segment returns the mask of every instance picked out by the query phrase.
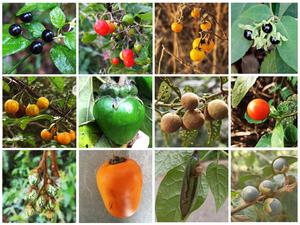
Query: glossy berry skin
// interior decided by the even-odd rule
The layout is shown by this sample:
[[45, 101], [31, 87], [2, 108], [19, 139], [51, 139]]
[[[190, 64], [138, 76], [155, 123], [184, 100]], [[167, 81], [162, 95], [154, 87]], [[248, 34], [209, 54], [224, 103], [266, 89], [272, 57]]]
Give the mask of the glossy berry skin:
[[269, 115], [270, 111], [270, 107], [267, 101], [266, 101], [262, 99], [254, 99], [248, 104], [247, 109], [247, 113], [250, 118], [254, 120], [262, 120], [266, 119]]
[[182, 31], [183, 27], [184, 26], [180, 23], [175, 22], [171, 24], [171, 29], [172, 31], [177, 33]]
[[131, 68], [130, 67], [134, 66], [134, 58], [127, 58], [129, 59], [124, 59], [124, 63], [125, 67]]
[[270, 215], [270, 216], [274, 216], [279, 215], [282, 211], [282, 205], [280, 201], [276, 198], [269, 198], [265, 200], [263, 207], [264, 212]]
[[259, 192], [258, 191], [255, 187], [251, 186], [247, 186], [242, 190], [241, 195], [241, 196], [245, 202], [252, 202], [259, 196]]
[[190, 57], [192, 61], [196, 61], [197, 62], [201, 61], [206, 57], [205, 52], [201, 49], [192, 49], [190, 52]]
[[47, 29], [42, 32], [42, 37], [43, 41], [48, 42], [52, 42], [54, 37], [54, 33], [50, 30]]
[[18, 17], [25, 23], [28, 23], [32, 21], [33, 17], [33, 16], [31, 12], [27, 12], [22, 14]]
[[274, 45], [276, 45], [280, 43], [281, 42], [274, 37], [270, 37], [270, 42]]
[[9, 31], [10, 35], [15, 36], [17, 36], [21, 34], [22, 30], [21, 26], [17, 24], [13, 24], [9, 27]]
[[132, 59], [134, 58], [134, 54], [132, 50], [130, 49], [124, 49], [122, 52], [122, 58], [123, 60]]
[[94, 29], [96, 33], [102, 36], [104, 36], [108, 35], [110, 30], [109, 27], [108, 23], [104, 20], [97, 20], [94, 25]]
[[116, 58], [112, 58], [112, 64], [114, 65], [118, 65], [119, 63], [119, 59], [115, 57]]
[[265, 24], [262, 26], [262, 30], [266, 33], [271, 33], [272, 31], [272, 25], [270, 24]]
[[33, 54], [40, 54], [42, 52], [43, 48], [43, 43], [40, 41], [33, 41], [30, 46], [30, 52]]
[[262, 194], [267, 195], [269, 195], [274, 192], [275, 188], [275, 183], [271, 182], [273, 181], [267, 180], [265, 180], [261, 182], [259, 186], [259, 190]]
[[252, 40], [252, 36], [250, 35], [252, 35], [252, 31], [248, 30], [245, 30], [244, 33], [244, 37], [248, 40]]
[[289, 166], [288, 161], [284, 158], [278, 158], [275, 160], [274, 161], [272, 165], [274, 174], [275, 173], [276, 174], [284, 174], [289, 170]]

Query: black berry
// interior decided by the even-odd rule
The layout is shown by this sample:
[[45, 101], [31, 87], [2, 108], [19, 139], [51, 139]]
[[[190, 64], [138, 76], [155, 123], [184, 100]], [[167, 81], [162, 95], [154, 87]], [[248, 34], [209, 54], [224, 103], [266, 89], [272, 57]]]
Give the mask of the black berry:
[[244, 37], [248, 40], [252, 40], [252, 31], [248, 30], [245, 30], [244, 33]]
[[272, 25], [270, 24], [265, 24], [262, 26], [262, 30], [266, 33], [270, 33], [272, 30]]
[[27, 12], [25, 13], [24, 13], [19, 16], [21, 20], [25, 23], [27, 23], [31, 22], [33, 17], [31, 12]]
[[275, 45], [279, 44], [280, 42], [280, 41], [276, 39], [277, 38], [271, 36], [270, 38], [270, 42]]
[[40, 54], [42, 52], [43, 48], [43, 43], [40, 41], [33, 41], [30, 46], [30, 49], [31, 53], [36, 54]]
[[21, 26], [17, 24], [12, 24], [9, 28], [9, 33], [13, 36], [17, 36], [21, 34], [22, 30]]
[[43, 31], [42, 34], [42, 38], [45, 42], [49, 42], [53, 41], [54, 33], [50, 30], [47, 29]]

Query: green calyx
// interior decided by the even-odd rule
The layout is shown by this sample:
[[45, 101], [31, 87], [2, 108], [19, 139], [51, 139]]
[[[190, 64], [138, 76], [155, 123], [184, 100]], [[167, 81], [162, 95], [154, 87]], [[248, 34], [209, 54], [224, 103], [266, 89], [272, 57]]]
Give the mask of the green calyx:
[[135, 85], [131, 84], [131, 83], [123, 85], [114, 84], [110, 83], [106, 83], [100, 86], [100, 88], [99, 93], [100, 97], [105, 96], [110, 96], [114, 98], [118, 97], [120, 98], [124, 98], [128, 96], [135, 96], [138, 94], [138, 90]]
[[131, 94], [132, 92], [131, 87], [125, 86], [117, 86], [117, 94], [115, 89], [112, 90], [113, 94], [101, 93], [101, 97], [95, 102], [93, 109], [93, 114], [98, 126], [109, 139], [116, 144], [121, 145], [126, 144], [133, 139], [139, 130], [144, 120], [145, 113], [144, 104], [139, 98], [135, 96], [138, 91], [134, 90], [135, 95]]

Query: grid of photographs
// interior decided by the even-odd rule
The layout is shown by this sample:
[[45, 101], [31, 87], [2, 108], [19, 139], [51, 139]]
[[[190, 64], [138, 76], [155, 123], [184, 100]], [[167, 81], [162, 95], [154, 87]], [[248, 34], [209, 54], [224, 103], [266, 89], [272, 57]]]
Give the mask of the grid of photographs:
[[296, 1], [259, 1], [238, 2], [234, 0], [212, 1], [193, 0], [189, 1], [75, 1], [58, 2], [33, 0], [13, 2], [8, 0], [1, 2], [2, 31], [0, 68], [2, 72], [1, 115], [2, 134], [0, 143], [1, 217], [2, 223], [141, 223], [154, 224], [164, 222], [180, 224], [214, 222], [229, 224], [236, 222], [298, 222], [298, 153], [298, 17], [299, 7]]

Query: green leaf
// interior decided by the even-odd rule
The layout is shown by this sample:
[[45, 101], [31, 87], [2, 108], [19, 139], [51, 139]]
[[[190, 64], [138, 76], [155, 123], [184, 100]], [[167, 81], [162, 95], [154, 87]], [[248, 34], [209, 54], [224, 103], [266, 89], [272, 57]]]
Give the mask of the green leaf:
[[231, 23], [233, 23], [244, 11], [253, 6], [257, 4], [258, 3], [232, 3], [231, 6]]
[[284, 147], [284, 132], [283, 125], [281, 123], [277, 123], [275, 127], [272, 132], [271, 142], [271, 146], [274, 147]]
[[281, 20], [278, 22], [277, 27], [277, 31], [284, 35], [288, 40], [277, 47], [279, 54], [284, 62], [289, 66], [295, 71], [297, 71], [297, 60], [298, 62], [297, 55], [297, 42], [298, 38], [297, 33], [298, 33], [297, 28], [297, 20], [294, 18], [290, 16], [283, 16]]
[[96, 39], [97, 38], [97, 34], [94, 32], [84, 32], [82, 39], [81, 38], [82, 43], [86, 44], [90, 43]]
[[37, 78], [38, 77], [28, 77], [27, 80], [29, 85], [33, 83]]
[[50, 15], [50, 18], [51, 22], [55, 27], [60, 29], [61, 28], [65, 25], [66, 18], [64, 13], [61, 9], [60, 7], [57, 7], [52, 10], [51, 11], [49, 15]]
[[[182, 221], [181, 218], [181, 214], [179, 206], [180, 202], [180, 195], [185, 166], [180, 164], [179, 166], [175, 167], [168, 172], [160, 184], [158, 190], [156, 198], [155, 208], [156, 212], [156, 217], [158, 222], [178, 222]], [[201, 206], [205, 200], [207, 196], [208, 188], [207, 181], [203, 175], [200, 180], [201, 182], [198, 187], [199, 187], [197, 200], [192, 209], [195, 210]]]
[[147, 12], [149, 13], [139, 14], [136, 16], [138, 17], [142, 20], [152, 22], [152, 12]]
[[281, 3], [279, 8], [278, 17], [282, 17], [286, 11], [292, 3]]
[[26, 23], [22, 25], [29, 31], [33, 38], [40, 38], [42, 34], [42, 33], [45, 29], [44, 25], [40, 23], [36, 22], [32, 23]]
[[5, 81], [3, 79], [2, 84], [3, 90], [8, 93], [10, 92], [10, 88], [9, 84]]
[[84, 123], [94, 120], [93, 111], [93, 107], [95, 100], [93, 94], [93, 82], [92, 77], [79, 77], [79, 124], [80, 126], [83, 122]]
[[64, 37], [64, 42], [67, 47], [71, 50], [75, 50], [76, 48], [76, 33], [74, 29], [72, 32], [68, 32], [64, 33], [65, 39]]
[[232, 108], [236, 108], [247, 93], [249, 89], [253, 86], [258, 76], [240, 76], [236, 79], [232, 92]]
[[244, 56], [248, 49], [252, 46], [253, 42], [248, 40], [244, 38], [244, 30], [240, 28], [239, 29], [239, 24], [251, 24], [259, 22], [263, 20], [266, 20], [272, 16], [271, 11], [269, 7], [263, 4], [258, 4], [249, 8], [241, 14], [240, 15], [236, 21], [232, 23], [231, 48], [231, 63], [234, 63]]
[[18, 126], [23, 130], [25, 130], [30, 122], [32, 122], [40, 120], [49, 120], [50, 122], [53, 121], [54, 117], [51, 115], [45, 114], [41, 114], [39, 115], [34, 117], [24, 116], [20, 118], [17, 118], [3, 117], [3, 124], [5, 124], [5, 126]]
[[26, 12], [43, 11], [45, 11], [53, 8], [60, 5], [58, 4], [60, 3], [26, 3], [16, 14], [16, 16], [18, 16]]
[[220, 134], [221, 130], [222, 120], [212, 120], [214, 121], [209, 121], [206, 123], [207, 127], [208, 137], [207, 145], [210, 145], [214, 143], [218, 140], [220, 139]]
[[264, 134], [259, 140], [256, 145], [255, 147], [271, 147], [271, 140], [272, 134]]
[[269, 74], [274, 73], [276, 74], [281, 73], [285, 73], [292, 74], [297, 72], [294, 70], [285, 63], [280, 56], [277, 49], [273, 49], [270, 53], [267, 53], [261, 65], [260, 72], [263, 73], [267, 73]]
[[30, 41], [26, 39], [21, 35], [20, 35], [16, 37], [11, 36], [8, 31], [10, 26], [10, 24], [5, 24], [3, 25], [2, 36], [3, 34], [2, 41], [2, 57], [14, 54], [23, 50], [27, 48], [31, 43]]
[[90, 123], [80, 126], [79, 127], [79, 148], [93, 148], [97, 142], [101, 134], [100, 133], [97, 125], [96, 122], [92, 122], [94, 123]]
[[61, 45], [57, 45], [57, 44], [53, 46], [50, 51], [51, 58], [55, 65], [60, 71], [61, 72], [65, 74], [74, 74], [76, 71], [76, 54], [75, 52], [70, 50], [66, 47]]
[[171, 95], [172, 89], [164, 80], [160, 85], [159, 87], [158, 94], [157, 98], [161, 101], [163, 102], [167, 102], [170, 99]]
[[226, 166], [215, 163], [211, 163], [207, 168], [206, 173], [207, 180], [211, 191], [214, 197], [216, 209], [218, 210], [224, 203], [227, 198], [228, 194], [228, 169]]
[[295, 145], [297, 143], [298, 131], [297, 127], [293, 124], [289, 124], [285, 129], [284, 131], [285, 135], [285, 140], [288, 144]]
[[51, 82], [59, 92], [62, 92], [60, 93], [64, 92], [65, 78], [63, 77], [49, 77], [49, 79]]

